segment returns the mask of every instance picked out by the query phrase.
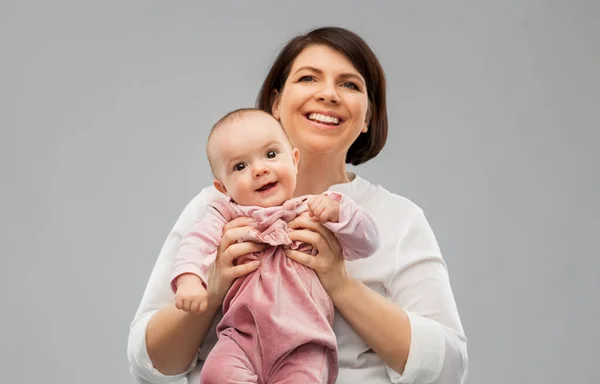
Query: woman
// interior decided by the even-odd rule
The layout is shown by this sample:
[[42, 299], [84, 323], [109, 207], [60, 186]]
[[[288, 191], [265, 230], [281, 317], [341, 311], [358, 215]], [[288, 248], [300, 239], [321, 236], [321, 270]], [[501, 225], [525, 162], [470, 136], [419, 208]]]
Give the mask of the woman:
[[[338, 340], [340, 369], [337, 383], [436, 383], [451, 384], [463, 382], [467, 369], [466, 339], [457, 311], [444, 262], [432, 231], [421, 209], [411, 202], [346, 171], [345, 164], [359, 165], [376, 156], [384, 145], [387, 134], [387, 120], [384, 73], [376, 57], [363, 40], [352, 32], [339, 28], [320, 28], [291, 40], [279, 54], [264, 82], [257, 101], [258, 107], [273, 114], [280, 121], [294, 145], [301, 152], [296, 195], [317, 194], [330, 190], [347, 194], [371, 213], [380, 227], [381, 244], [377, 253], [366, 259], [345, 263], [335, 237], [315, 220], [302, 216], [290, 223], [290, 238], [309, 243], [319, 251], [316, 257], [290, 250], [286, 256], [315, 270], [338, 311], [333, 327]], [[236, 243], [237, 238], [248, 230], [249, 218], [232, 220], [226, 227], [209, 282], [209, 307], [202, 315], [196, 315], [176, 310], [169, 284], [169, 276], [179, 240], [202, 213], [207, 201], [218, 192], [209, 186], [190, 202], [176, 223], [161, 251], [130, 329], [128, 355], [132, 374], [138, 383], [198, 383], [201, 364], [215, 342], [214, 326], [220, 318], [219, 306], [234, 279], [251, 272], [256, 266], [248, 264], [236, 266], [234, 260], [240, 256], [263, 249], [259, 243]]]

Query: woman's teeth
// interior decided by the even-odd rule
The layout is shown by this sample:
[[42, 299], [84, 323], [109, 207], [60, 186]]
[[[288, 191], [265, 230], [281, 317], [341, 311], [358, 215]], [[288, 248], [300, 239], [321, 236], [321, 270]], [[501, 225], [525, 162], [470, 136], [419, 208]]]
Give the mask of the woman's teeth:
[[307, 116], [309, 120], [316, 121], [321, 123], [337, 125], [339, 124], [339, 118], [325, 115], [317, 113], [311, 113]]

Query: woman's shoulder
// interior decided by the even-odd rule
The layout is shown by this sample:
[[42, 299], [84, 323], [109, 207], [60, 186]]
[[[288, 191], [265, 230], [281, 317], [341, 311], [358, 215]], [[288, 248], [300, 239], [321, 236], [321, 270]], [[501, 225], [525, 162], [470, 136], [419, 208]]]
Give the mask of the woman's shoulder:
[[217, 190], [214, 186], [215, 185], [211, 185], [204, 188], [193, 198], [191, 202], [193, 202], [200, 206], [204, 206], [209, 204], [211, 202], [218, 199], [223, 200], [227, 200], [227, 197]]
[[357, 201], [363, 205], [367, 209], [395, 219], [406, 217], [411, 217], [416, 214], [422, 213], [422, 208], [412, 200], [402, 195], [391, 191], [382, 185], [373, 183], [361, 178], [358, 182], [357, 188], [355, 188], [355, 193]]
[[204, 188], [189, 201], [183, 210], [176, 225], [177, 226], [188, 227], [193, 222], [204, 216], [209, 205], [209, 204], [217, 199], [222, 199], [226, 197], [221, 193], [212, 185]]

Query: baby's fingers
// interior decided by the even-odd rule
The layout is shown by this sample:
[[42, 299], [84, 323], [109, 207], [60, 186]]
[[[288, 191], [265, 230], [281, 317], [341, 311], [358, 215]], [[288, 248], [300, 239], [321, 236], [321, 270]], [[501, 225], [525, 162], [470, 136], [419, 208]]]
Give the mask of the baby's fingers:
[[323, 220], [323, 216], [327, 214], [327, 206], [324, 204], [319, 204], [314, 210], [314, 217], [315, 217], [321, 221]]
[[177, 299], [176, 297], [176, 300], [175, 305], [177, 309], [182, 310], [183, 310], [183, 299], [178, 297]]
[[310, 216], [316, 216], [315, 210], [321, 205], [322, 200], [319, 198], [322, 196], [316, 196], [311, 198], [310, 198], [307, 203], [308, 209]]
[[191, 302], [190, 307], [190, 312], [196, 313], [198, 314], [203, 312], [207, 307], [207, 302], [206, 298], [201, 300], [195, 300]]
[[190, 306], [190, 301], [186, 299], [182, 298], [177, 298], [176, 301], [176, 307], [181, 310], [188, 312], [189, 312]]

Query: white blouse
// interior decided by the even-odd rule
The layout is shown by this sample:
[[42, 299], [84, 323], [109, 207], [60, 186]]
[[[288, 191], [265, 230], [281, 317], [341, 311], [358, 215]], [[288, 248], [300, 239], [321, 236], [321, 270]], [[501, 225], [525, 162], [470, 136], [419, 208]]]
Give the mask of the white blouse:
[[[336, 383], [345, 384], [431, 383], [440, 384], [458, 384], [464, 382], [467, 372], [467, 342], [458, 313], [449, 280], [447, 269], [434, 235], [421, 209], [409, 200], [389, 192], [381, 186], [372, 184], [356, 175], [351, 182], [331, 186], [329, 190], [346, 194], [372, 214], [379, 227], [381, 242], [378, 251], [369, 258], [346, 262], [348, 272], [367, 286], [398, 305], [407, 312], [411, 326], [411, 345], [404, 372], [400, 375], [387, 366], [350, 327], [340, 314], [336, 312], [333, 328], [337, 337], [340, 369]], [[215, 325], [221, 317], [218, 313], [197, 357], [186, 373], [167, 377], [154, 368], [147, 353], [145, 341], [146, 327], [151, 317], [160, 309], [175, 301], [169, 280], [179, 242], [192, 225], [203, 213], [209, 199], [220, 193], [213, 187], [206, 187], [185, 208], [164, 243], [149, 280], [140, 305], [131, 325], [127, 350], [131, 373], [136, 384], [160, 383], [195, 384], [200, 382], [199, 376], [202, 362], [216, 341]]]

